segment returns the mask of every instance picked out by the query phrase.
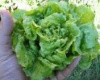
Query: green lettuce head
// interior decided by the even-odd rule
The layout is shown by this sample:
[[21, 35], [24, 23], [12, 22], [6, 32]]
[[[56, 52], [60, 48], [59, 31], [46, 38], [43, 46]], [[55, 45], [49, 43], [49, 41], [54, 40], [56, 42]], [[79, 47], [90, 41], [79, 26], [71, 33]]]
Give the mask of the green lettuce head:
[[45, 5], [41, 5], [36, 8], [36, 9], [29, 11], [21, 10], [17, 10], [12, 13], [15, 19], [15, 26], [12, 35], [12, 45], [18, 59], [19, 64], [22, 66], [24, 71], [25, 71], [26, 75], [31, 77], [31, 80], [43, 80], [47, 77], [53, 77], [54, 75], [54, 71], [56, 70], [60, 70], [64, 69], [67, 65], [71, 63], [73, 59], [79, 56], [83, 56], [82, 60], [80, 63], [80, 67], [83, 68], [88, 68], [88, 66], [90, 66], [92, 60], [98, 55], [99, 51], [98, 34], [93, 23], [94, 17], [94, 13], [88, 8], [84, 5], [80, 6], [77, 7], [77, 6], [73, 4], [69, 4], [65, 2], [61, 2], [51, 1]]

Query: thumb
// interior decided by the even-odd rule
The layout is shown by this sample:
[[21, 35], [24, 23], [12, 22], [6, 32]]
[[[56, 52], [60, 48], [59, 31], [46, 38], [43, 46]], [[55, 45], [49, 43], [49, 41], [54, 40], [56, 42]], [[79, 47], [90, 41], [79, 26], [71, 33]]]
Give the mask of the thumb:
[[2, 10], [0, 13], [1, 20], [0, 25], [0, 35], [9, 36], [11, 34], [13, 27], [14, 24], [13, 19], [10, 13], [8, 13], [10, 12], [6, 10]]
[[73, 61], [68, 67], [61, 71], [58, 71], [56, 78], [52, 79], [53, 80], [63, 80], [71, 74], [74, 69], [78, 64], [81, 58], [81, 56], [80, 56], [75, 59]]
[[0, 19], [1, 17], [0, 26], [0, 58], [3, 54], [4, 56], [6, 52], [8, 54], [7, 52], [10, 50], [9, 54], [10, 53], [12, 53], [11, 50], [11, 46], [10, 35], [12, 31], [14, 23], [11, 15], [7, 10], [2, 10], [0, 13]]

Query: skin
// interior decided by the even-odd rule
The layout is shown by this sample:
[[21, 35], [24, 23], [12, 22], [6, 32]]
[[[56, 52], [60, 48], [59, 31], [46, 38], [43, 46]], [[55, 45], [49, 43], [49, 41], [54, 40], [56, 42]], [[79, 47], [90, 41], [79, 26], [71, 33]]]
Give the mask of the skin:
[[[22, 70], [21, 66], [18, 64], [17, 59], [14, 53], [13, 52], [11, 44], [10, 35], [12, 31], [14, 24], [13, 18], [12, 17], [10, 13], [6, 10], [2, 10], [0, 13], [1, 18], [0, 25], [0, 80], [30, 80], [27, 78], [26, 77], [23, 71]], [[61, 71], [57, 71], [57, 73], [56, 73], [54, 78], [53, 79], [49, 79], [49, 78], [45, 80], [62, 80], [70, 75], [74, 68], [76, 67], [80, 60], [80, 57], [79, 57], [74, 60], [73, 61], [67, 68]]]

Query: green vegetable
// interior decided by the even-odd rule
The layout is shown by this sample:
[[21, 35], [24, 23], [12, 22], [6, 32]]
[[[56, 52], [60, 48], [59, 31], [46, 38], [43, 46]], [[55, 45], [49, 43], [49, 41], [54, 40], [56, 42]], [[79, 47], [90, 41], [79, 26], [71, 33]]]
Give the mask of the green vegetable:
[[[82, 24], [87, 23], [93, 21], [94, 21], [94, 16], [95, 16], [93, 12], [89, 7], [82, 5], [80, 7], [79, 5], [76, 9], [76, 11], [78, 15], [80, 18], [80, 23], [84, 23]], [[87, 14], [86, 15], [86, 13], [87, 13]]]
[[23, 68], [24, 72], [25, 70], [26, 75], [31, 77], [31, 80], [43, 80], [47, 77], [53, 77], [54, 75], [54, 71], [56, 70], [60, 70], [64, 69], [67, 65], [71, 63], [73, 59], [79, 56], [83, 56], [82, 60], [80, 62], [80, 67], [84, 69], [89, 67], [90, 66], [93, 59], [96, 58], [99, 53], [100, 45], [98, 41], [98, 33], [93, 23], [94, 19], [94, 14], [89, 8], [84, 5], [80, 6], [77, 6], [73, 4], [69, 4], [65, 2], [50, 1], [45, 5], [41, 5], [36, 8], [36, 9], [29, 11], [22, 10], [18, 10], [12, 13], [14, 18], [15, 18], [15, 26], [12, 35], [12, 42], [13, 48], [16, 53], [19, 63]]
[[81, 34], [76, 40], [73, 44], [73, 53], [78, 53], [83, 56], [81, 61], [80, 62], [80, 67], [84, 69], [90, 67], [91, 63], [91, 60], [97, 57], [97, 54], [99, 54], [100, 44], [98, 42], [98, 34], [92, 22], [88, 23], [87, 23], [79, 26], [80, 30], [81, 30]]

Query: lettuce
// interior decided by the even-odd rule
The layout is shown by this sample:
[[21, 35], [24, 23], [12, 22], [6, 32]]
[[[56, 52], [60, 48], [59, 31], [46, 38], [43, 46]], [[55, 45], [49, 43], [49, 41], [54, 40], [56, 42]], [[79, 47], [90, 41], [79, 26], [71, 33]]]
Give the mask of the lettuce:
[[[95, 20], [94, 19], [95, 16], [93, 12], [90, 7], [89, 7], [82, 5], [80, 7], [79, 5], [76, 9], [76, 11], [78, 15], [80, 18], [80, 23], [83, 23], [84, 24]], [[86, 13], [87, 13], [87, 14], [86, 15]]]
[[77, 53], [83, 56], [81, 61], [80, 62], [80, 67], [84, 69], [89, 68], [91, 64], [91, 61], [95, 58], [96, 58], [99, 53], [100, 45], [98, 42], [98, 33], [95, 28], [93, 23], [91, 22], [84, 24], [79, 26], [81, 33], [81, 34], [76, 40], [73, 44], [73, 50], [72, 48], [73, 52], [73, 53]]
[[43, 80], [47, 77], [53, 77], [54, 75], [54, 71], [56, 70], [60, 70], [64, 69], [67, 65], [71, 63], [73, 59], [79, 56], [83, 56], [81, 61], [80, 62], [80, 67], [83, 69], [85, 69], [89, 67], [90, 66], [93, 59], [96, 58], [99, 53], [100, 45], [98, 41], [98, 33], [95, 27], [93, 22], [94, 20], [94, 13], [89, 9], [91, 8], [84, 6], [86, 5], [78, 6], [77, 6], [73, 4], [69, 4], [65, 2], [61, 2], [51, 1], [45, 5], [41, 5], [36, 8], [36, 9], [29, 11], [21, 10], [17, 10], [12, 13], [13, 16], [15, 20], [15, 26], [13, 30], [12, 37], [12, 45], [18, 59], [19, 64], [22, 66], [24, 71], [25, 71], [26, 75], [31, 77], [31, 80]]

